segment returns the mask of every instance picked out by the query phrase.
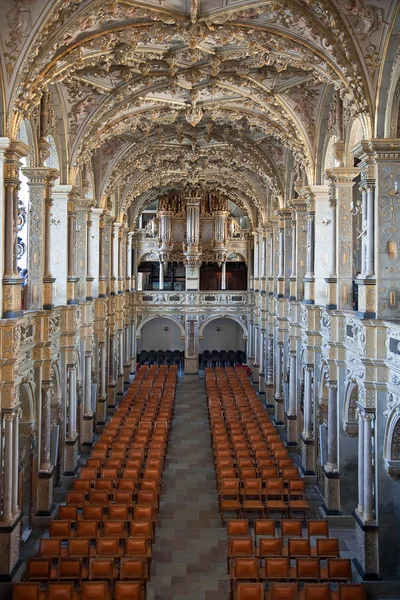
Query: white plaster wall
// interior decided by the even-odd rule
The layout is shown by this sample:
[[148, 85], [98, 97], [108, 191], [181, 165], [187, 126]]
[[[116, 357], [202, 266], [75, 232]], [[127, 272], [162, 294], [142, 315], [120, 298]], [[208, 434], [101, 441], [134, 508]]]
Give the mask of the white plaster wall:
[[[225, 350], [245, 350], [245, 341], [243, 337], [242, 327], [232, 319], [226, 318], [220, 318], [212, 321], [203, 329], [203, 338], [200, 345], [200, 353], [204, 350], [218, 350], [216, 351]], [[216, 331], [216, 328], [220, 328], [222, 331]]]
[[[138, 353], [143, 349], [148, 350], [178, 350], [183, 351], [185, 343], [183, 338], [181, 340], [181, 332], [178, 326], [172, 320], [163, 318], [157, 318], [151, 320], [145, 324], [141, 330], [141, 336], [138, 340]], [[167, 327], [168, 331], [163, 330]]]

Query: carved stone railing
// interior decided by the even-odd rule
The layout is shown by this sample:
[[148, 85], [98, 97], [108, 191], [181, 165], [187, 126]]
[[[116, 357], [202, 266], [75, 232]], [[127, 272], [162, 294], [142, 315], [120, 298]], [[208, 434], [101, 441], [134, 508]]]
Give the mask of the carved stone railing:
[[210, 306], [222, 306], [220, 305], [242, 307], [248, 305], [249, 301], [248, 291], [240, 291], [222, 292], [218, 291], [186, 292], [146, 291], [144, 292], [137, 292], [135, 295], [136, 304], [141, 305], [150, 305], [195, 306], [199, 307]]

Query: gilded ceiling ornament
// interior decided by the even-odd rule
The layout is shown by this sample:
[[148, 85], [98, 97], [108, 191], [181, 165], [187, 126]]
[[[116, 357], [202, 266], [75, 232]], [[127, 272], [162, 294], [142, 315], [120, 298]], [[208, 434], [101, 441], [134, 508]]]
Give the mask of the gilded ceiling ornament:
[[188, 123], [194, 127], [202, 120], [204, 113], [203, 109], [201, 107], [197, 106], [196, 102], [193, 102], [193, 103], [187, 106], [185, 110], [185, 117]]

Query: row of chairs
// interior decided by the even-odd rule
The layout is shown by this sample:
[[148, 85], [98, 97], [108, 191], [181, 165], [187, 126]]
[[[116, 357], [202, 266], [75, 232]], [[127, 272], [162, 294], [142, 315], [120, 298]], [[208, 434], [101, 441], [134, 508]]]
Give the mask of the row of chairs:
[[204, 367], [229, 366], [241, 365], [246, 363], [246, 357], [245, 353], [241, 350], [234, 351], [230, 350], [227, 351], [223, 350], [219, 351], [215, 350], [210, 351], [205, 349], [200, 355], [200, 365]]
[[184, 354], [183, 351], [175, 350], [166, 350], [168, 351], [160, 350], [157, 351], [153, 350], [148, 351], [143, 349], [138, 356], [138, 360], [139, 366], [146, 365], [178, 365], [183, 363]]
[[[267, 415], [243, 370], [206, 369], [206, 384], [217, 487], [220, 500], [221, 520], [224, 521], [224, 511], [236, 511], [237, 518], [229, 520], [227, 525], [228, 543], [227, 567], [231, 583], [231, 595], [237, 600], [332, 600], [338, 597], [357, 600], [364, 599], [364, 587], [350, 584], [352, 577], [351, 560], [340, 558], [339, 539], [329, 537], [328, 521], [309, 520], [309, 506], [305, 498], [305, 486]], [[240, 518], [251, 510], [261, 514], [278, 513], [283, 517], [279, 525], [279, 535], [275, 519], [255, 519], [252, 536], [249, 519]], [[294, 513], [306, 517], [307, 528], [303, 528], [303, 519], [293, 519]], [[333, 589], [339, 583], [338, 590]]]
[[214, 372], [211, 368], [206, 370], [206, 386], [208, 398], [210, 424], [220, 510], [222, 524], [224, 520], [224, 512], [234, 510], [238, 517], [256, 511], [261, 516], [279, 513], [280, 518], [300, 514], [307, 518], [310, 508], [305, 499], [305, 486], [285, 447], [249, 383], [245, 374], [241, 369], [218, 369]]
[[274, 583], [270, 591], [265, 590], [265, 586], [263, 582], [238, 582], [237, 587], [236, 599], [239, 600], [365, 600], [365, 587], [361, 584], [344, 584], [340, 583], [337, 590], [332, 589], [329, 583], [306, 583], [300, 592], [297, 582], [283, 583]]
[[[66, 503], [58, 508], [58, 518], [50, 522], [49, 537], [41, 539], [38, 556], [27, 562], [26, 582], [14, 585], [14, 600], [109, 600], [144, 600], [146, 582], [149, 578], [153, 541], [166, 454], [174, 406], [177, 371], [176, 367], [152, 365], [141, 367], [126, 394], [100, 436], [67, 496]], [[39, 582], [47, 584], [43, 590]]]

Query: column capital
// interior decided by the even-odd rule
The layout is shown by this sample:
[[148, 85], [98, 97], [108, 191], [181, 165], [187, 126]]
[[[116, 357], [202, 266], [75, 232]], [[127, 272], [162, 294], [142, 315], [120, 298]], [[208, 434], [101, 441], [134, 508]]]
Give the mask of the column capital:
[[360, 168], [356, 167], [335, 167], [325, 171], [324, 175], [329, 181], [335, 185], [341, 185], [345, 184], [347, 185], [355, 183], [354, 179], [360, 174]]
[[331, 390], [336, 390], [338, 389], [338, 385], [337, 381], [328, 381], [327, 384], [328, 389]]

